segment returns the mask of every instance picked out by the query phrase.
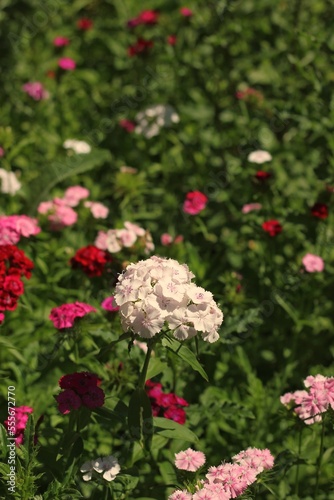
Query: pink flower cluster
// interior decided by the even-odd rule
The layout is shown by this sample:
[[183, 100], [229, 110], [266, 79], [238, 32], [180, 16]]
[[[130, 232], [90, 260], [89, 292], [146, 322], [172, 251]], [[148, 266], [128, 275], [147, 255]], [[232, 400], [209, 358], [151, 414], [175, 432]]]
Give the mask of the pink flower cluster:
[[322, 258], [316, 255], [308, 253], [303, 257], [302, 262], [304, 266], [306, 271], [311, 273], [318, 272], [322, 272], [324, 269], [324, 262]]
[[186, 198], [183, 205], [183, 211], [191, 215], [195, 215], [199, 213], [205, 209], [208, 200], [207, 196], [199, 191], [195, 191], [187, 193]]
[[46, 99], [49, 97], [49, 91], [45, 90], [41, 82], [28, 82], [22, 86], [22, 90], [33, 99], [36, 101], [38, 101]]
[[101, 306], [103, 309], [109, 312], [118, 312], [120, 307], [115, 304], [115, 299], [113, 296], [109, 296], [111, 297], [108, 297], [102, 301]]
[[109, 209], [104, 205], [102, 203], [89, 201], [85, 201], [84, 204], [85, 207], [90, 209], [90, 211], [92, 215], [95, 219], [106, 219], [109, 213]]
[[37, 223], [37, 220], [29, 217], [25, 215], [13, 215], [9, 216], [0, 216], [0, 245], [16, 244], [20, 241], [21, 237], [28, 237], [33, 236], [38, 234], [41, 230]]
[[334, 377], [327, 377], [319, 374], [315, 376], [308, 376], [304, 381], [304, 386], [309, 390], [298, 390], [294, 392], [290, 392], [283, 395], [280, 399], [281, 403], [289, 408], [294, 406], [293, 410], [304, 423], [309, 425], [318, 422], [322, 421], [322, 413], [324, 413], [330, 408], [334, 409]]
[[147, 393], [150, 399], [152, 407], [152, 412], [154, 416], [163, 416], [163, 417], [174, 421], [182, 425], [186, 422], [186, 414], [183, 408], [189, 406], [188, 402], [182, 398], [173, 393], [164, 393], [162, 390], [162, 384], [157, 382], [153, 382], [149, 380], [146, 383]]
[[218, 329], [223, 321], [223, 314], [218, 307], [211, 293], [191, 282], [194, 275], [189, 270], [188, 266], [179, 264], [176, 260], [161, 258], [156, 255], [144, 261], [140, 261], [135, 264], [130, 264], [119, 278], [116, 286], [115, 297], [116, 302], [120, 307], [121, 322], [124, 330], [131, 330], [142, 337], [151, 338], [161, 331], [162, 327], [167, 323], [175, 338], [182, 341], [196, 336], [197, 332], [202, 332], [202, 338], [211, 343], [219, 339]]
[[[223, 463], [216, 467], [210, 467], [206, 476], [206, 480], [201, 480], [201, 488], [193, 495], [186, 491], [176, 491], [169, 496], [169, 500], [185, 500], [189, 499], [198, 500], [227, 500], [236, 498], [243, 494], [248, 487], [256, 481], [257, 475], [264, 471], [273, 467], [275, 460], [268, 449], [262, 450], [255, 448], [249, 448], [232, 457], [233, 463]], [[205, 463], [205, 454], [189, 449], [176, 455], [176, 459], [175, 464], [177, 468], [190, 471], [195, 471]]]
[[150, 232], [133, 223], [126, 221], [124, 224], [124, 228], [120, 229], [112, 229], [105, 232], [100, 230], [94, 244], [98, 248], [102, 250], [107, 250], [111, 253], [116, 253], [120, 251], [124, 248], [130, 248], [139, 243], [144, 249], [145, 253], [149, 253], [155, 249]]
[[164, 246], [169, 246], [175, 244], [177, 244], [183, 242], [183, 236], [181, 235], [176, 236], [175, 238], [168, 233], [163, 233], [160, 238], [161, 244]]
[[26, 406], [20, 406], [13, 408], [15, 420], [11, 420], [7, 419], [4, 423], [7, 430], [15, 427], [15, 442], [17, 446], [23, 444], [24, 440], [24, 431], [26, 427], [27, 421], [28, 423], [29, 414], [33, 413], [33, 408]]
[[103, 405], [105, 396], [104, 391], [99, 386], [102, 382], [95, 374], [87, 372], [76, 372], [76, 373], [64, 375], [59, 381], [59, 387], [65, 390], [55, 397], [58, 404], [59, 411], [63, 414], [67, 414], [72, 410], [79, 409], [82, 405], [92, 410]]
[[75, 319], [83, 317], [91, 312], [96, 312], [96, 309], [88, 304], [80, 302], [73, 303], [64, 304], [58, 307], [52, 308], [49, 318], [57, 329], [72, 328], [74, 325]]

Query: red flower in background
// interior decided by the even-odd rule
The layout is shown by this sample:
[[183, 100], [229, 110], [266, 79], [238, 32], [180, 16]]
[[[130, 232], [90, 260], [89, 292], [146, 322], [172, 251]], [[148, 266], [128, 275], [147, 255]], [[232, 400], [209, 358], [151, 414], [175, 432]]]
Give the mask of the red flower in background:
[[125, 130], [129, 133], [133, 132], [136, 127], [136, 123], [133, 121], [127, 119], [123, 119], [119, 121], [119, 125]]
[[262, 182], [265, 181], [271, 177], [272, 175], [271, 173], [264, 171], [261, 170], [257, 171], [255, 175], [256, 179]]
[[262, 102], [264, 98], [263, 94], [259, 91], [255, 89], [251, 88], [247, 88], [246, 90], [242, 91], [237, 91], [235, 95], [237, 99], [241, 100], [250, 101], [255, 101]]
[[55, 398], [58, 404], [59, 411], [64, 414], [68, 414], [71, 410], [80, 408], [82, 405], [90, 409], [94, 409], [103, 405], [105, 396], [104, 391], [98, 386], [101, 384], [101, 380], [94, 374], [89, 372], [76, 372], [76, 373], [64, 375], [59, 381], [59, 385], [64, 391], [57, 395]]
[[105, 270], [106, 264], [113, 261], [107, 251], [101, 250], [96, 247], [92, 245], [87, 246], [82, 248], [77, 251], [74, 257], [71, 258], [70, 263], [73, 268], [80, 268], [87, 276], [92, 277], [101, 276]]
[[[24, 285], [21, 279], [22, 275], [29, 279], [31, 276], [31, 271], [35, 265], [25, 256], [24, 252], [20, 250], [14, 245], [0, 245], [0, 311], [12, 311], [17, 308], [19, 296], [23, 294], [24, 290]], [[4, 316], [2, 312], [2, 320], [3, 322]]]
[[184, 424], [186, 420], [186, 414], [183, 408], [184, 407], [188, 406], [187, 401], [173, 393], [164, 393], [162, 390], [162, 385], [158, 383], [148, 380], [145, 385], [146, 385], [147, 393], [150, 399], [152, 407], [152, 411], [154, 416], [162, 416], [169, 419], [173, 420], [181, 424]]
[[206, 195], [199, 191], [195, 191], [187, 193], [186, 198], [183, 205], [183, 211], [188, 214], [195, 215], [205, 209], [208, 199]]
[[132, 19], [128, 21], [127, 25], [129, 28], [133, 28], [139, 25], [153, 25], [157, 23], [160, 13], [154, 10], [143, 10], [137, 17]]
[[85, 31], [91, 29], [93, 26], [93, 22], [91, 19], [87, 18], [82, 18], [77, 21], [77, 25], [78, 29]]
[[311, 212], [314, 217], [322, 219], [326, 219], [328, 216], [328, 208], [326, 204], [321, 203], [317, 202], [311, 208]]
[[129, 57], [132, 57], [136, 55], [144, 55], [148, 53], [149, 51], [154, 45], [153, 41], [149, 41], [142, 38], [138, 38], [137, 42], [134, 44], [128, 47], [128, 53]]
[[167, 43], [172, 46], [176, 45], [177, 39], [176, 35], [169, 35], [167, 38]]
[[269, 235], [273, 237], [282, 232], [282, 228], [283, 229], [280, 223], [276, 220], [271, 220], [264, 222], [262, 225], [263, 230], [267, 232]]

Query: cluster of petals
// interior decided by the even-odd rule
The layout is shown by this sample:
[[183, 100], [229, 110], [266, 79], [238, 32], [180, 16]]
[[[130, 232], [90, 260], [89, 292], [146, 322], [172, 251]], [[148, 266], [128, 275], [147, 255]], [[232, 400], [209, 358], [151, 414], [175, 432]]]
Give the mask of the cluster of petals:
[[245, 214], [247, 214], [255, 210], [259, 210], [262, 208], [262, 204], [258, 203], [251, 203], [243, 205], [242, 209], [242, 213]]
[[142, 38], [138, 38], [136, 42], [128, 47], [128, 57], [132, 57], [140, 55], [145, 55], [153, 48], [154, 44], [154, 42], [150, 40], [146, 40]]
[[308, 425], [322, 421], [322, 414], [324, 413], [330, 408], [334, 409], [334, 377], [326, 377], [319, 374], [315, 376], [308, 376], [304, 381], [304, 386], [309, 390], [298, 390], [294, 392], [284, 394], [280, 399], [282, 404], [288, 407], [293, 407], [294, 411], [303, 422]]
[[119, 310], [119, 306], [116, 305], [114, 296], [110, 296], [108, 297], [102, 301], [101, 306], [105, 311], [112, 312], [118, 312]]
[[73, 302], [75, 303], [70, 303], [59, 306], [52, 309], [49, 318], [57, 329], [72, 328], [74, 324], [76, 318], [81, 318], [92, 312], [96, 312], [96, 309], [88, 304], [80, 302]]
[[146, 260], [128, 266], [123, 274], [119, 276], [115, 292], [115, 299], [120, 308], [122, 326], [126, 330], [130, 329], [141, 337], [150, 338], [159, 332], [166, 323], [176, 339], [182, 341], [194, 337], [198, 332], [202, 332], [202, 338], [211, 343], [219, 339], [218, 329], [223, 321], [223, 315], [213, 298], [211, 292], [207, 291], [191, 282], [194, 275], [189, 270], [188, 265], [180, 264], [176, 260], [162, 258], [154, 256]]
[[[192, 495], [185, 491], [178, 490], [169, 496], [169, 500], [188, 498], [195, 500], [227, 500], [236, 498], [243, 494], [249, 486], [255, 482], [259, 473], [271, 469], [274, 465], [274, 458], [268, 449], [249, 448], [232, 457], [233, 463], [224, 461], [221, 465], [209, 467], [205, 480], [202, 480], [197, 492]], [[189, 449], [175, 455], [176, 459], [175, 464], [177, 468], [194, 472], [205, 463], [205, 454]], [[186, 494], [191, 496], [181, 496]]]
[[78, 18], [77, 25], [78, 29], [85, 31], [90, 30], [93, 26], [94, 23], [93, 22], [90, 18], [80, 18], [79, 20]]
[[200, 451], [196, 451], [190, 448], [175, 454], [175, 465], [178, 469], [192, 472], [196, 472], [198, 469], [204, 465], [206, 459], [204, 453]]
[[324, 269], [324, 262], [322, 258], [316, 255], [308, 253], [303, 257], [302, 262], [304, 266], [306, 271], [311, 273], [318, 272], [322, 272]]
[[73, 150], [76, 154], [87, 154], [91, 152], [91, 146], [86, 142], [81, 140], [73, 139], [67, 139], [63, 144], [64, 149], [69, 149]]
[[58, 67], [65, 71], [71, 71], [75, 69], [76, 67], [76, 63], [72, 58], [64, 57], [65, 58], [60, 58], [58, 61]]
[[119, 122], [120, 127], [127, 131], [129, 133], [133, 132], [134, 131], [136, 127], [136, 123], [133, 121], [126, 119], [121, 119]]
[[78, 250], [74, 256], [70, 259], [70, 263], [73, 268], [78, 268], [82, 270], [87, 276], [92, 277], [101, 276], [104, 272], [106, 268], [107, 264], [112, 262], [112, 259], [108, 252], [103, 250], [99, 249], [93, 245], [89, 245]]
[[9, 244], [14, 245], [20, 241], [21, 237], [28, 237], [37, 235], [41, 230], [37, 223], [37, 220], [29, 217], [25, 215], [13, 215], [9, 216], [0, 216], [0, 246]]
[[328, 216], [328, 207], [327, 205], [323, 203], [317, 202], [311, 208], [311, 214], [316, 218], [322, 219], [326, 219]]
[[7, 420], [3, 422], [7, 430], [9, 426], [11, 427], [15, 427], [15, 442], [17, 446], [23, 444], [24, 440], [24, 432], [29, 418], [29, 414], [33, 413], [33, 408], [26, 406], [18, 406], [13, 408], [15, 413], [15, 421], [11, 421]]
[[192, 10], [186, 7], [181, 7], [180, 10], [180, 14], [184, 17], [188, 17], [188, 18], [193, 16], [193, 14]]
[[119, 472], [120, 472], [121, 468], [116, 457], [111, 455], [106, 457], [100, 458], [86, 462], [81, 466], [80, 470], [83, 474], [83, 480], [88, 481], [92, 479], [93, 471], [99, 472], [99, 474], [103, 473], [103, 478], [109, 482], [114, 480]]
[[148, 253], [154, 250], [154, 246], [150, 232], [137, 225], [126, 220], [122, 229], [112, 229], [105, 232], [100, 230], [95, 241], [95, 246], [103, 250], [107, 250], [111, 253], [116, 253], [120, 251], [124, 248], [130, 248], [139, 243], [144, 249], [145, 253]]
[[149, 380], [146, 383], [146, 390], [151, 402], [152, 412], [154, 416], [160, 416], [174, 421], [182, 425], [186, 422], [186, 414], [184, 408], [185, 407], [189, 406], [188, 402], [174, 393], [166, 393], [162, 391], [162, 384], [158, 382], [153, 382]]
[[143, 10], [139, 15], [134, 18], [130, 19], [127, 23], [128, 28], [135, 28], [136, 26], [143, 25], [153, 25], [157, 23], [159, 18], [159, 12], [158, 12], [154, 10]]
[[260, 170], [256, 172], [255, 177], [258, 181], [262, 182], [262, 183], [268, 180], [272, 175], [271, 173], [266, 171]]
[[261, 164], [268, 162], [272, 160], [272, 157], [270, 153], [266, 151], [262, 150], [257, 150], [252, 152], [248, 155], [247, 160], [252, 163]]
[[262, 225], [262, 229], [266, 232], [272, 237], [277, 236], [278, 234], [282, 232], [283, 228], [279, 221], [275, 220], [267, 220], [269, 221], [265, 221]]
[[70, 41], [67, 37], [59, 36], [53, 40], [53, 45], [56, 47], [60, 47], [69, 45]]
[[21, 184], [14, 173], [6, 170], [2, 168], [0, 168], [0, 192], [7, 194], [13, 195], [21, 188]]
[[176, 123], [180, 122], [180, 118], [173, 107], [169, 105], [157, 104], [159, 105], [153, 105], [142, 111], [138, 113], [135, 118], [137, 123], [135, 130], [136, 133], [143, 135], [147, 138], [151, 138], [159, 134], [161, 128], [165, 127], [169, 127]]
[[109, 211], [108, 207], [99, 202], [85, 201], [84, 204], [85, 207], [90, 209], [90, 211], [92, 215], [95, 219], [105, 219], [108, 217]]
[[50, 96], [48, 91], [44, 89], [43, 84], [39, 82], [28, 82], [22, 86], [22, 90], [33, 99], [36, 101], [38, 101], [46, 99]]
[[195, 215], [199, 213], [205, 209], [208, 200], [207, 196], [203, 193], [199, 191], [193, 191], [188, 193], [187, 192], [186, 199], [183, 204], [183, 211], [188, 214], [193, 215]]
[[75, 372], [77, 373], [67, 374], [60, 378], [59, 385], [63, 391], [55, 397], [58, 404], [59, 411], [63, 414], [68, 414], [72, 410], [78, 409], [83, 406], [92, 410], [103, 405], [105, 397], [104, 391], [98, 386], [101, 384], [101, 380], [94, 374], [89, 372]]

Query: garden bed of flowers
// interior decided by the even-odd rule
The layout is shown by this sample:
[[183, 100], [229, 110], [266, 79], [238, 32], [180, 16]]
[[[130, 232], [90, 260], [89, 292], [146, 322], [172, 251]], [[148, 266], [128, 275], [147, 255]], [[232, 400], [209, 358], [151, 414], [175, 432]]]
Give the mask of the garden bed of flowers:
[[225, 500], [238, 498], [246, 500], [334, 500], [334, 367], [333, 356], [334, 228], [333, 98], [330, 91], [334, 78], [333, 5], [327, 0], [190, 0], [185, 5], [178, 0], [3, 0], [0, 7], [1, 52], [0, 187], [0, 498], [24, 500]]

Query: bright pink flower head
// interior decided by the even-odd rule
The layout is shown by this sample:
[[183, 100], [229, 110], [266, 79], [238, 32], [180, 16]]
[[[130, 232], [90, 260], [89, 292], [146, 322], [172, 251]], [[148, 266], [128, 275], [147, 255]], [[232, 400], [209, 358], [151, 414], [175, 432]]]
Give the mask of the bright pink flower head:
[[186, 199], [184, 202], [183, 207], [183, 211], [188, 214], [195, 215], [199, 213], [203, 210], [205, 209], [208, 199], [206, 195], [199, 191], [192, 191], [194, 192], [190, 192], [186, 195]]
[[24, 237], [28, 237], [36, 235], [40, 233], [41, 229], [38, 225], [37, 220], [29, 217], [25, 215], [19, 215], [21, 216], [16, 216], [15, 223], [15, 228], [18, 233], [22, 236]]
[[69, 58], [60, 58], [58, 61], [58, 66], [65, 71], [70, 71], [75, 69], [76, 67], [76, 63], [73, 59]]
[[111, 312], [115, 312], [119, 311], [120, 307], [116, 305], [115, 300], [113, 296], [110, 296], [103, 300], [102, 304], [101, 302], [101, 307], [105, 310]]
[[76, 223], [78, 216], [76, 212], [69, 206], [55, 205], [55, 210], [53, 214], [49, 215], [48, 219], [52, 224], [52, 229], [57, 230], [67, 226], [70, 226]]
[[134, 28], [139, 25], [153, 25], [157, 23], [158, 21], [159, 16], [159, 12], [152, 10], [143, 10], [137, 17], [132, 19], [128, 21], [127, 26], [130, 28]]
[[256, 210], [260, 210], [262, 207], [263, 206], [259, 203], [251, 203], [249, 204], [245, 204], [242, 208], [242, 213], [246, 214], [252, 211]]
[[256, 474], [255, 470], [247, 466], [246, 467], [238, 464], [225, 463], [217, 467], [210, 467], [206, 477], [209, 483], [222, 483], [225, 492], [229, 494], [231, 498], [235, 498], [243, 493], [247, 488], [251, 484], [256, 481]]
[[304, 266], [306, 271], [311, 273], [316, 272], [322, 272], [324, 269], [324, 262], [322, 258], [316, 255], [308, 253], [303, 257], [302, 262]]
[[184, 17], [185, 17], [189, 18], [193, 16], [193, 14], [192, 10], [186, 7], [182, 7], [181, 9], [180, 7], [180, 14]]
[[196, 451], [190, 448], [187, 449], [187, 450], [179, 452], [180, 453], [175, 454], [175, 465], [178, 469], [190, 471], [195, 472], [204, 464], [206, 459], [204, 454], [200, 451]]
[[52, 309], [49, 318], [54, 324], [54, 326], [58, 329], [70, 328], [74, 326], [74, 322], [76, 318], [83, 317], [87, 314], [91, 312], [96, 312], [96, 309], [88, 304], [83, 303], [79, 302], [74, 302], [76, 303], [64, 304], [58, 307]]
[[45, 90], [41, 82], [28, 82], [22, 86], [22, 90], [32, 98], [37, 101], [43, 100], [49, 97], [49, 93]]
[[92, 216], [96, 219], [104, 219], [108, 217], [109, 211], [108, 207], [107, 207], [101, 203], [97, 202], [86, 201], [84, 204], [85, 207], [90, 209]]
[[4, 322], [5, 316], [4, 314], [0, 312], [0, 325]]
[[87, 18], [82, 18], [77, 21], [77, 25], [78, 29], [85, 31], [86, 31], [92, 28], [93, 26], [93, 22], [91, 19]]
[[60, 47], [69, 45], [70, 41], [67, 37], [57, 36], [53, 41], [53, 45], [57, 47]]
[[[27, 421], [28, 423], [29, 414], [33, 413], [33, 408], [26, 406], [20, 406], [14, 408], [15, 414], [15, 442], [16, 446], [23, 444], [24, 440], [24, 431], [26, 427]], [[4, 423], [5, 427], [8, 429], [9, 422], [7, 419]], [[9, 424], [12, 425], [12, 422]]]
[[262, 229], [266, 232], [272, 237], [276, 236], [277, 235], [282, 232], [282, 225], [276, 220], [271, 220], [264, 222], [262, 225]]
[[154, 382], [150, 380], [147, 380], [145, 384], [146, 388], [148, 388], [147, 393], [150, 398], [157, 399], [160, 395], [162, 392], [162, 384], [157, 382]]
[[90, 194], [89, 190], [83, 187], [78, 185], [79, 186], [72, 186], [66, 189], [63, 200], [64, 200], [65, 204], [71, 207], [75, 207], [79, 204], [80, 200], [87, 198]]
[[178, 407], [177, 405], [171, 405], [163, 414], [164, 418], [166, 418], [174, 421], [182, 425], [186, 422], [186, 414], [183, 408]]

